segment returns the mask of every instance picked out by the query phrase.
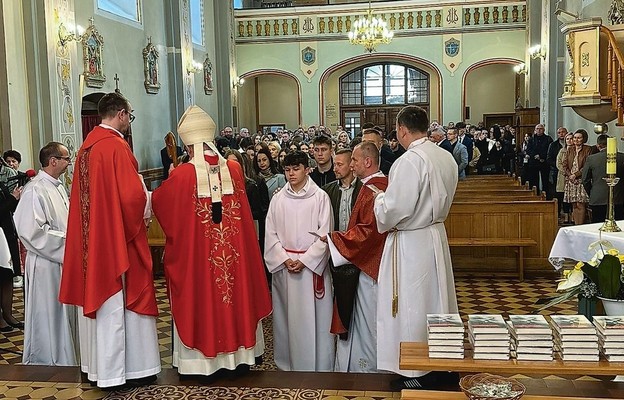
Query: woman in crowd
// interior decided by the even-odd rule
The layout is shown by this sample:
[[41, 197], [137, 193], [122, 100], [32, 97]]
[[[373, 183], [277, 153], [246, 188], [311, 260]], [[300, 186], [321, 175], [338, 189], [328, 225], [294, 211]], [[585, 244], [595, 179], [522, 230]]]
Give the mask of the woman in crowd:
[[18, 170], [22, 159], [21, 155], [18, 151], [14, 150], [9, 150], [4, 152], [3, 157], [3, 158], [9, 166], [15, 170]]
[[270, 200], [276, 192], [286, 185], [286, 181], [284, 175], [278, 172], [276, 163], [272, 157], [269, 148], [265, 144], [261, 144], [259, 150], [256, 154], [254, 159], [253, 166], [256, 173], [260, 176], [265, 179], [268, 189]]
[[348, 135], [347, 132], [343, 131], [339, 131], [337, 138], [338, 140], [338, 144], [342, 143], [343, 147], [344, 148], [348, 147], [349, 140], [350, 140]]
[[[565, 167], [566, 153], [568, 148], [573, 146], [573, 133], [568, 133], [565, 137], [564, 145], [558, 154], [556, 160], [556, 164], [558, 169], [558, 173], [556, 185], [556, 192], [561, 193], [565, 193], [565, 183], [566, 181], [564, 173]], [[563, 201], [562, 204], [562, 209], [563, 215], [560, 217], [563, 224], [570, 224], [571, 222], [570, 216], [571, 212], [571, 204], [567, 202]]]
[[588, 139], [588, 133], [583, 129], [579, 129], [573, 133], [573, 145], [567, 148], [564, 163], [564, 168], [563, 172], [565, 177], [564, 196], [564, 202], [572, 203], [572, 218], [575, 225], [585, 224], [586, 216], [586, 209], [589, 201], [588, 196], [582, 184], [582, 169], [586, 161], [587, 157], [593, 153], [592, 147], [585, 144]]
[[285, 148], [282, 148], [279, 153], [278, 159], [278, 163], [281, 169], [283, 170], [283, 166], [282, 164], [285, 156], [288, 152], [289, 151]]
[[283, 173], [283, 172], [279, 163], [279, 153], [281, 149], [281, 147], [277, 141], [272, 141], [268, 143], [268, 147], [270, 151], [271, 155], [271, 157], [275, 162], [279, 173]]

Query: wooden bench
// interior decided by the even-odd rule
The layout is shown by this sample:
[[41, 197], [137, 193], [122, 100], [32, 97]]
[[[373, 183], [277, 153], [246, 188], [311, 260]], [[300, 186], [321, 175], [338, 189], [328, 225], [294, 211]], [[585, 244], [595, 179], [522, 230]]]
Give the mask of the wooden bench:
[[[517, 276], [521, 279], [530, 272], [536, 275], [551, 275], [554, 271], [547, 260], [558, 229], [557, 220], [557, 200], [545, 201], [536, 196], [533, 200], [499, 200], [495, 198], [484, 198], [466, 200], [458, 198], [451, 206], [445, 225], [451, 251], [454, 272], [458, 274], [464, 273], [497, 276]], [[517, 252], [508, 251], [505, 247], [515, 248]]]
[[524, 247], [532, 247], [537, 245], [537, 243], [534, 239], [528, 238], [449, 238], [449, 247], [514, 247], [517, 255], [517, 274], [520, 281], [524, 281]]

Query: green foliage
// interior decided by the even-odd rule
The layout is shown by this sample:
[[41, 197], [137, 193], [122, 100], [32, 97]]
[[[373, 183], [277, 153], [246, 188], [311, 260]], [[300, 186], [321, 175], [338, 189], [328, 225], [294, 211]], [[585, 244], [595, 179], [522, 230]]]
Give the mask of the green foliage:
[[609, 254], [605, 254], [597, 267], [594, 267], [586, 263], [582, 268], [583, 271], [588, 278], [597, 285], [600, 295], [606, 298], [613, 299], [617, 299], [620, 290], [621, 282], [620, 278], [622, 273], [620, 261], [618, 257]]

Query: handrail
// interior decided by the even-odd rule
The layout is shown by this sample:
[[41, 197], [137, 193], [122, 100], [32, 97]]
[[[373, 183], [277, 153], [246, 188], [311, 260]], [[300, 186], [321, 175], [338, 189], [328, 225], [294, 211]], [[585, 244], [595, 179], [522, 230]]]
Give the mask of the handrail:
[[600, 30], [607, 35], [608, 40], [607, 57], [608, 62], [607, 69], [607, 86], [611, 93], [611, 110], [617, 112], [617, 124], [620, 125], [624, 124], [624, 95], [622, 86], [624, 82], [623, 72], [624, 66], [624, 56], [617, 44], [615, 37], [611, 31], [604, 26], [600, 26]]

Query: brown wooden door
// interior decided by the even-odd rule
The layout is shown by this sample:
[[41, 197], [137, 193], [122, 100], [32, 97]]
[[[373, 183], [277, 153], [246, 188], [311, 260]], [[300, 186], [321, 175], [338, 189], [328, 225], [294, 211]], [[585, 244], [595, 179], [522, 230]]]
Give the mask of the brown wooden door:
[[[361, 116], [360, 126], [365, 123], [369, 122], [382, 128], [386, 136], [393, 130], [395, 129], [396, 116], [402, 107], [364, 107], [360, 108], [355, 108], [343, 109], [342, 112], [343, 119], [340, 123], [344, 126], [348, 125], [346, 120], [345, 122], [345, 115], [350, 115], [354, 113], [359, 113]], [[359, 130], [354, 133], [358, 135]]]

